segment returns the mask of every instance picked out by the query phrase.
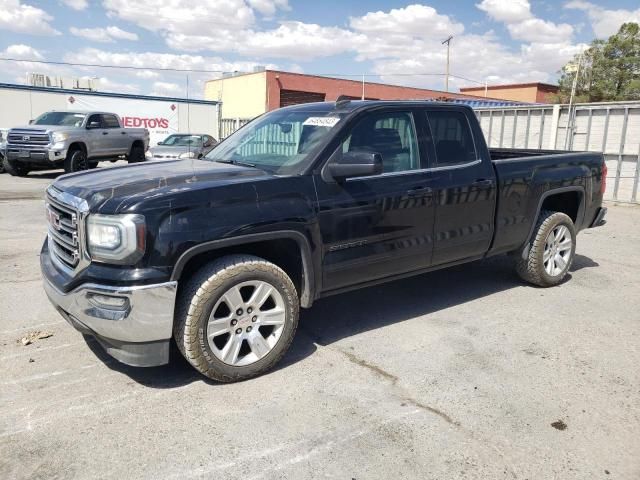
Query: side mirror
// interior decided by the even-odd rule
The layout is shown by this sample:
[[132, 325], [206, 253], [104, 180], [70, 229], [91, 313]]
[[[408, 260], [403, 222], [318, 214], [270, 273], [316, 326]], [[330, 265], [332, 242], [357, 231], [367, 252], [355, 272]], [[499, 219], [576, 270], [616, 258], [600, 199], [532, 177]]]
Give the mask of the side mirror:
[[163, 145], [165, 143], [162, 141], [160, 141], [156, 144], [159, 146]]
[[89, 122], [86, 128], [89, 129], [96, 129], [101, 127], [100, 122], [98, 121], [93, 121]]
[[379, 153], [367, 152], [347, 152], [342, 154], [339, 158], [328, 165], [328, 170], [330, 174], [336, 181], [340, 182], [352, 177], [360, 177], [377, 175], [383, 173], [383, 166], [382, 157]]
[[32, 119], [28, 121], [29, 125], [33, 124], [35, 121], [36, 120]]

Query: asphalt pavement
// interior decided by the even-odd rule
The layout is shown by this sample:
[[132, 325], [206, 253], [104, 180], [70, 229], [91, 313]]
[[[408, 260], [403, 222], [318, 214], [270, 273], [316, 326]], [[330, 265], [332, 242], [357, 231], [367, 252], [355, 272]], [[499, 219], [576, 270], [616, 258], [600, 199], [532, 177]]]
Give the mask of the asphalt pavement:
[[58, 173], [32, 173], [26, 179], [0, 175], [0, 479], [81, 479], [104, 478], [149, 479], [606, 479], [639, 479], [640, 467], [640, 207], [609, 204], [608, 225], [581, 233], [570, 278], [557, 288], [541, 289], [526, 285], [515, 275], [510, 258], [495, 258], [321, 300], [302, 314], [299, 331], [290, 352], [274, 372], [237, 384], [215, 384], [196, 373], [174, 349], [169, 366], [144, 369], [123, 366], [104, 353], [99, 345], [70, 328], [49, 304], [42, 289], [37, 256], [46, 232], [42, 193]]

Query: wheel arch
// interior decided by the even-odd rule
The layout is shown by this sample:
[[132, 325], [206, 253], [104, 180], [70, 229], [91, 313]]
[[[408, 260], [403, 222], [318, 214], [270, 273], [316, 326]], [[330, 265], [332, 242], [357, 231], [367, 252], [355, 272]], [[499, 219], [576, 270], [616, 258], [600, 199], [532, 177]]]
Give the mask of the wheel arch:
[[523, 257], [527, 255], [529, 250], [532, 237], [534, 233], [538, 218], [543, 210], [551, 210], [561, 212], [567, 214], [572, 220], [576, 228], [576, 232], [580, 230], [583, 223], [585, 211], [585, 190], [583, 186], [576, 185], [551, 189], [542, 193], [532, 219], [529, 233], [521, 250]]
[[131, 154], [133, 150], [136, 146], [139, 146], [143, 148], [144, 150], [144, 141], [140, 139], [137, 139], [133, 141], [129, 150], [129, 154]]
[[68, 146], [67, 152], [70, 153], [79, 149], [83, 151], [88, 156], [88, 152], [87, 147], [85, 143], [80, 141], [75, 141]]
[[239, 254], [252, 254], [271, 262], [283, 269], [290, 277], [299, 293], [301, 306], [307, 308], [311, 306], [315, 297], [315, 287], [313, 266], [310, 243], [306, 236], [300, 232], [292, 230], [251, 234], [225, 239], [216, 240], [200, 244], [190, 248], [180, 255], [173, 269], [171, 280], [178, 281], [190, 275], [198, 269], [204, 262], [208, 262], [226, 255]]

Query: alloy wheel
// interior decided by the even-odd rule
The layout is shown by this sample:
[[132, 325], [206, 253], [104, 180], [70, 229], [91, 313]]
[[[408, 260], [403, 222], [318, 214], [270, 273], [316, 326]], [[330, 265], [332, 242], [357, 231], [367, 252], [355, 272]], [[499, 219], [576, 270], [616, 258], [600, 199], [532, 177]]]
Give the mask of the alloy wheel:
[[264, 281], [257, 280], [240, 283], [228, 289], [215, 304], [209, 317], [206, 332], [208, 343], [214, 355], [224, 363], [234, 366], [245, 366], [256, 362], [273, 350], [284, 330], [286, 319], [286, 311], [284, 299], [278, 290], [272, 285]]
[[544, 267], [547, 274], [551, 276], [558, 276], [563, 272], [571, 260], [573, 241], [570, 231], [565, 225], [558, 225], [550, 232], [546, 240], [543, 256]]

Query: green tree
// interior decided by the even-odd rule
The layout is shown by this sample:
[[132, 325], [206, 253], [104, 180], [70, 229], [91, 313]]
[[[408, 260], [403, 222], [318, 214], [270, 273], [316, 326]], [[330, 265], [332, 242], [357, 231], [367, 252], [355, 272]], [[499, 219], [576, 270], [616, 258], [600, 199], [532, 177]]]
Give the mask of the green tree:
[[640, 100], [640, 25], [636, 23], [624, 23], [617, 33], [605, 40], [595, 39], [584, 53], [580, 60], [580, 55], [576, 55], [573, 60], [562, 68], [559, 82], [560, 90], [555, 101], [565, 103], [569, 101], [572, 87], [576, 72], [576, 65], [580, 62], [580, 70], [577, 84], [575, 102], [584, 102]]

